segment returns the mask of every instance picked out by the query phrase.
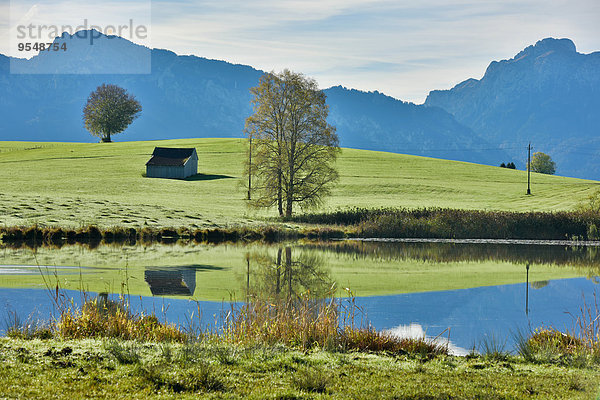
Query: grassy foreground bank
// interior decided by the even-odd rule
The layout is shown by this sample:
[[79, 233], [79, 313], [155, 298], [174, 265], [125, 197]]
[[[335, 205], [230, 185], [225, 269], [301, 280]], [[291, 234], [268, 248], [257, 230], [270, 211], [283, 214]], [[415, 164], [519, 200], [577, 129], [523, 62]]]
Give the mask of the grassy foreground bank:
[[131, 314], [127, 302], [116, 302], [101, 297], [90, 299], [78, 310], [57, 293], [55, 299], [61, 316], [47, 324], [21, 323], [15, 318], [7, 331], [8, 338], [0, 338], [0, 398], [69, 398], [83, 394], [87, 397], [146, 398], [256, 398], [289, 399], [307, 398], [472, 399], [577, 399], [591, 398], [600, 394], [600, 346], [597, 323], [598, 308], [583, 307], [578, 332], [564, 333], [551, 329], [543, 329], [517, 337], [516, 356], [510, 355], [494, 340], [483, 341], [480, 355], [474, 352], [466, 357], [449, 356], [448, 343], [438, 338], [405, 338], [354, 323], [355, 308], [352, 299], [346, 307], [330, 299], [312, 300], [306, 294], [297, 298], [256, 299], [238, 307], [233, 307], [218, 330], [203, 329], [191, 324], [184, 328], [161, 322], [155, 315]]
[[91, 398], [166, 399], [176, 398], [279, 399], [318, 399], [322, 398], [369, 399], [593, 399], [599, 394], [600, 371], [598, 367], [575, 368], [552, 364], [528, 363], [517, 357], [498, 359], [482, 356], [467, 357], [439, 356], [434, 358], [411, 355], [393, 356], [382, 354], [332, 352], [319, 350], [302, 351], [280, 346], [236, 346], [217, 343], [178, 344], [130, 342], [110, 340], [23, 340], [0, 338], [0, 398], [56, 399]]
[[[188, 139], [181, 140], [87, 144], [67, 143], [0, 142], [0, 187], [0, 224], [7, 226], [25, 226], [40, 225], [76, 228], [88, 225], [134, 227], [172, 227], [210, 228], [237, 225], [263, 224], [265, 217], [274, 216], [274, 211], [256, 212], [247, 209], [241, 180], [245, 147], [242, 139]], [[437, 207], [478, 210], [539, 211], [569, 210], [596, 190], [598, 182], [538, 174], [532, 174], [532, 196], [525, 196], [527, 172], [459, 162], [363, 150], [343, 149], [337, 163], [341, 180], [324, 206], [324, 211], [362, 207], [376, 208], [395, 207], [409, 208]], [[178, 147], [196, 147], [199, 158], [199, 174], [195, 179], [186, 181], [144, 178], [145, 165], [155, 146]]]

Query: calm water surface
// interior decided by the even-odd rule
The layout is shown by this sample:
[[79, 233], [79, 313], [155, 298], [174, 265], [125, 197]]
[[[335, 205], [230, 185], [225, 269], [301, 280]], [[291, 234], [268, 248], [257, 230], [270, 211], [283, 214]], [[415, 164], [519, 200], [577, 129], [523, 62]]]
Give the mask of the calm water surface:
[[[509, 350], [513, 343], [512, 333], [542, 326], [570, 329], [575, 316], [584, 302], [593, 303], [600, 267], [600, 248], [575, 246], [568, 243], [550, 244], [423, 242], [347, 242], [328, 243], [292, 243], [281, 245], [204, 245], [102, 246], [92, 249], [79, 246], [67, 246], [60, 249], [0, 249], [0, 311], [5, 315], [15, 311], [23, 320], [29, 317], [47, 319], [54, 313], [49, 288], [55, 289], [57, 285], [76, 303], [81, 303], [81, 290], [93, 297], [96, 293], [129, 294], [134, 309], [151, 311], [172, 322], [189, 325], [191, 315], [196, 322], [199, 309], [202, 325], [215, 325], [231, 301], [239, 303], [251, 295], [294, 296], [308, 292], [313, 296], [335, 295], [344, 300], [351, 293], [363, 312], [362, 318], [378, 329], [391, 331], [400, 335], [448, 336], [455, 352], [462, 353], [479, 346], [486, 337], [500, 338]], [[6, 318], [0, 318], [0, 330], [6, 329]]]

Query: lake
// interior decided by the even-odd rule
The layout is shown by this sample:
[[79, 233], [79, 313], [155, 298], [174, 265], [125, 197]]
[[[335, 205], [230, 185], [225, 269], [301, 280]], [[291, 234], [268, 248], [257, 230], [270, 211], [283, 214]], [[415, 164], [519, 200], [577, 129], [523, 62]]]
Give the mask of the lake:
[[[335, 296], [345, 303], [351, 295], [361, 310], [359, 318], [366, 324], [401, 335], [440, 337], [449, 340], [454, 353], [463, 354], [492, 338], [505, 342], [507, 351], [513, 347], [513, 333], [544, 326], [570, 330], [582, 304], [593, 302], [600, 270], [600, 249], [597, 242], [584, 247], [570, 242], [461, 241], [423, 241], [419, 240], [381, 241], [310, 242], [293, 242], [273, 245], [247, 244], [200, 245], [179, 243], [168, 245], [103, 245], [93, 248], [78, 245], [59, 248], [15, 249], [6, 247], [0, 250], [0, 311], [5, 315], [16, 312], [23, 321], [29, 318], [49, 319], [54, 314], [51, 298], [57, 286], [75, 303], [80, 304], [85, 292], [89, 297], [103, 292], [109, 296], [128, 295], [134, 309], [154, 312], [161, 318], [184, 325], [196, 321], [205, 326], [218, 324], [221, 314], [230, 309], [230, 302], [242, 302], [250, 296], [296, 296], [307, 292], [313, 297]], [[7, 318], [0, 318], [0, 330], [6, 330]]]

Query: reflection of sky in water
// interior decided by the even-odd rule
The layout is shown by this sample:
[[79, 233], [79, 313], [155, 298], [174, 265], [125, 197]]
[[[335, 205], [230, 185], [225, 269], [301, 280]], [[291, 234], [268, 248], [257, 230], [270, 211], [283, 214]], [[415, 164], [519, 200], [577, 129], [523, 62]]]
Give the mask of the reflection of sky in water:
[[552, 326], [558, 329], [571, 329], [573, 320], [567, 312], [577, 314], [583, 303], [583, 294], [588, 304], [593, 300], [593, 293], [597, 286], [592, 281], [582, 278], [549, 281], [547, 286], [537, 289], [529, 288], [529, 316], [525, 313], [526, 283], [485, 287], [458, 290], [357, 298], [357, 303], [366, 310], [368, 319], [377, 330], [392, 329], [402, 325], [417, 324], [421, 325], [428, 335], [434, 337], [450, 327], [450, 339], [457, 346], [469, 349], [479, 345], [485, 336], [498, 338], [502, 341], [507, 340], [507, 350], [513, 347], [512, 333], [542, 326]]
[[[201, 323], [205, 326], [214, 326], [216, 320], [221, 316], [223, 309], [226, 313], [230, 307], [229, 303], [202, 301], [197, 302], [189, 300], [157, 297], [130, 296], [131, 306], [134, 312], [143, 311], [147, 313], [155, 313], [160, 319], [179, 324], [185, 327], [189, 326], [190, 316], [194, 315], [194, 324], [198, 319], [198, 304], [201, 312]], [[54, 291], [38, 289], [0, 289], [0, 314], [6, 317], [9, 313], [16, 313], [21, 321], [25, 321], [30, 317], [47, 320], [56, 315], [51, 297]], [[78, 306], [82, 305], [82, 295], [77, 291], [66, 290], [61, 292], [73, 300], [74, 304]], [[6, 329], [6, 318], [0, 317], [0, 334], [4, 334]], [[88, 293], [87, 298], [94, 298], [97, 293]], [[110, 294], [110, 299], [118, 299], [118, 295]]]
[[[596, 286], [592, 281], [582, 278], [551, 281], [539, 289], [529, 289], [529, 317], [525, 312], [526, 283], [457, 290], [357, 298], [355, 302], [366, 311], [368, 319], [376, 329], [408, 333], [421, 329], [430, 337], [435, 337], [449, 327], [451, 345], [467, 350], [479, 345], [485, 336], [494, 336], [502, 341], [507, 340], [507, 349], [513, 349], [512, 333], [518, 329], [526, 330], [530, 327], [553, 326], [559, 329], [571, 329], [573, 320], [569, 313], [578, 314], [585, 294], [586, 302], [591, 303]], [[203, 301], [199, 302], [168, 298], [131, 296], [133, 310], [143, 309], [169, 321], [187, 326], [190, 314], [198, 315], [198, 304], [202, 315], [202, 324], [213, 326], [223, 311], [229, 311], [229, 303]], [[6, 316], [7, 310], [16, 311], [23, 321], [31, 314], [47, 320], [53, 311], [48, 291], [36, 289], [0, 289], [0, 311]], [[80, 303], [81, 296], [78, 292], [68, 291], [68, 295], [74, 297], [75, 303]], [[6, 318], [0, 318], [0, 330], [6, 330]], [[442, 335], [445, 341], [448, 332]]]
[[412, 323], [408, 325], [402, 325], [389, 329], [383, 331], [387, 333], [400, 338], [417, 338], [415, 339], [425, 338], [430, 341], [434, 342], [447, 347], [450, 353], [454, 355], [463, 356], [469, 354], [470, 350], [456, 346], [448, 335], [448, 331], [441, 332], [441, 333], [434, 337], [427, 334], [427, 333], [420, 324]]
[[82, 267], [77, 267], [61, 266], [57, 267], [53, 266], [44, 266], [22, 265], [0, 265], [0, 275], [38, 275], [41, 273], [47, 274], [58, 273], [62, 274], [79, 272]]

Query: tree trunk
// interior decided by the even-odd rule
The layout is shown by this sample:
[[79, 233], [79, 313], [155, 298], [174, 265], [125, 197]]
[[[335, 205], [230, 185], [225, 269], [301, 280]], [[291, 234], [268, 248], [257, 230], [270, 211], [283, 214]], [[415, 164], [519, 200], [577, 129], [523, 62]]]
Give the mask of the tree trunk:
[[286, 217], [291, 217], [292, 215], [292, 211], [293, 203], [291, 197], [292, 196], [288, 196], [286, 203]]
[[[294, 191], [295, 167], [291, 161], [288, 167], [289, 179], [288, 185], [286, 193], [286, 217], [292, 217], [293, 199]], [[292, 154], [294, 154], [295, 147], [292, 142]]]
[[286, 265], [288, 284], [288, 299], [291, 298], [292, 292], [292, 262], [291, 247], [287, 247], [285, 248], [286, 256]]
[[281, 172], [279, 172], [278, 177], [278, 209], [280, 217], [284, 216], [283, 205], [282, 184], [282, 176]]
[[102, 137], [101, 141], [105, 143], [110, 143], [111, 141], [111, 137], [110, 133], [108, 133], [103, 136], [105, 137]]
[[277, 274], [276, 285], [276, 289], [277, 299], [281, 290], [280, 287], [281, 266], [282, 250], [280, 247], [278, 250], [277, 257]]
[[248, 253], [246, 255], [247, 269], [246, 274], [247, 272], [246, 291], [246, 299], [247, 303], [249, 301], [250, 289], [250, 257]]

